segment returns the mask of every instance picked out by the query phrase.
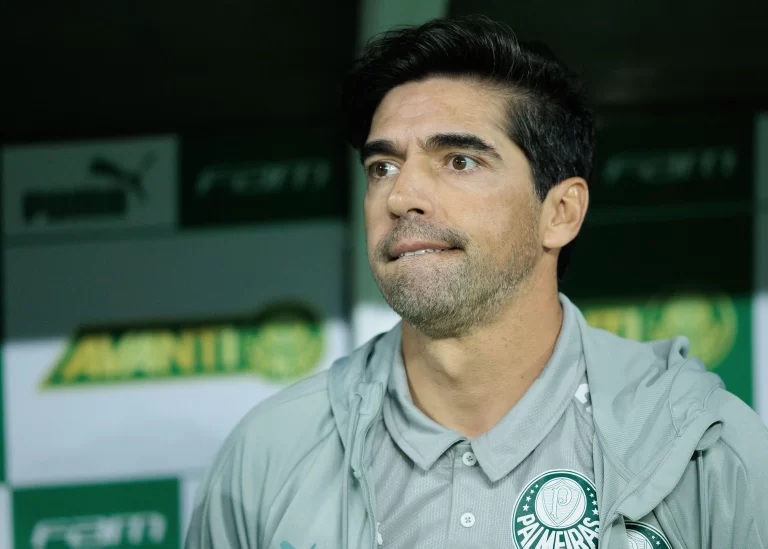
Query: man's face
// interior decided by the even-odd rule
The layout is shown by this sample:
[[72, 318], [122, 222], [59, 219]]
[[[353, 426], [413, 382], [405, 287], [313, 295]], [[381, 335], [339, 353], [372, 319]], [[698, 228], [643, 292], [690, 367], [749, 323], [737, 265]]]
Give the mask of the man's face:
[[433, 338], [459, 337], [496, 317], [502, 307], [530, 275], [542, 250], [539, 237], [539, 200], [535, 197], [528, 160], [504, 132], [506, 98], [469, 80], [432, 78], [424, 81], [404, 84], [390, 91], [377, 108], [363, 153], [368, 184], [365, 201], [365, 215], [369, 262], [375, 278], [390, 306], [408, 323]]

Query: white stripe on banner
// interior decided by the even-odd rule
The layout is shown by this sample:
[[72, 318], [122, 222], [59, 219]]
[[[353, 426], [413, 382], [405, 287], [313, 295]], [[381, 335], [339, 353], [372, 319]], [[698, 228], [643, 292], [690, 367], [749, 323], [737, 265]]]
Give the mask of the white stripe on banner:
[[11, 516], [10, 495], [8, 489], [4, 486], [0, 485], [0, 549], [12, 549], [12, 531]]
[[179, 484], [179, 499], [180, 525], [181, 533], [180, 537], [181, 543], [181, 547], [184, 547], [187, 533], [191, 519], [198, 490], [201, 482], [201, 478], [181, 478]]
[[381, 333], [388, 331], [396, 325], [401, 319], [392, 309], [385, 304], [369, 303], [363, 302], [356, 305], [353, 312], [352, 324], [354, 328], [354, 348], [359, 347], [372, 338]]
[[755, 146], [756, 168], [755, 176], [756, 180], [755, 253], [755, 292], [753, 312], [753, 374], [755, 407], [765, 423], [768, 424], [768, 113], [762, 113], [757, 117]]

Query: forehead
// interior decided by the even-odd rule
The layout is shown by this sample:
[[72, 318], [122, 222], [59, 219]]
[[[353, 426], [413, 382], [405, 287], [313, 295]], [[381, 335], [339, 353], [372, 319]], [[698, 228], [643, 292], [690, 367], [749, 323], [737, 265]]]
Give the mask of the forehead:
[[471, 132], [490, 140], [499, 146], [505, 141], [506, 99], [500, 92], [491, 90], [474, 81], [435, 77], [423, 81], [406, 83], [390, 90], [375, 110], [368, 140], [381, 139], [406, 140], [410, 137], [420, 137], [441, 132]]

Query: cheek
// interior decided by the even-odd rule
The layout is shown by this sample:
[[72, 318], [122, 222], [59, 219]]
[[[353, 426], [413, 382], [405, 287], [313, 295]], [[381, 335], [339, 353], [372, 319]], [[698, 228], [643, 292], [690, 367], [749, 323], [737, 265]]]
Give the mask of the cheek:
[[382, 216], [380, 209], [375, 206], [367, 194], [364, 201], [364, 218], [365, 232], [367, 239], [367, 245], [369, 250], [373, 250], [383, 236], [386, 231], [385, 223], [386, 221], [386, 216]]
[[512, 204], [507, 200], [499, 199], [478, 212], [474, 212], [472, 218], [478, 242], [483, 244], [490, 251], [496, 254], [510, 253], [520, 241], [524, 239], [524, 233], [531, 231], [530, 225], [533, 221], [530, 212], [518, 204]]
[[463, 200], [455, 211], [460, 212], [460, 219], [456, 219], [457, 227], [463, 226], [470, 233], [481, 237], [490, 244], [501, 235], [509, 233], [514, 218], [510, 213], [507, 197], [492, 196], [494, 197], [485, 197], [481, 200]]

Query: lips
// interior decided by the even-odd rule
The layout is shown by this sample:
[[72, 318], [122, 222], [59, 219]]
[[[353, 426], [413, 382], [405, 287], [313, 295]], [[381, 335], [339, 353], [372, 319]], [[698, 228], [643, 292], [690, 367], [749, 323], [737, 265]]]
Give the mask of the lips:
[[398, 258], [408, 257], [410, 256], [421, 255], [431, 253], [441, 253], [446, 251], [450, 251], [450, 249], [427, 249], [423, 250], [419, 250], [411, 252], [405, 252], [401, 254]]
[[405, 257], [428, 254], [438, 253], [457, 249], [444, 242], [434, 241], [401, 241], [394, 245], [390, 251], [389, 255], [391, 260], [396, 260]]

